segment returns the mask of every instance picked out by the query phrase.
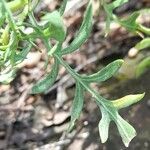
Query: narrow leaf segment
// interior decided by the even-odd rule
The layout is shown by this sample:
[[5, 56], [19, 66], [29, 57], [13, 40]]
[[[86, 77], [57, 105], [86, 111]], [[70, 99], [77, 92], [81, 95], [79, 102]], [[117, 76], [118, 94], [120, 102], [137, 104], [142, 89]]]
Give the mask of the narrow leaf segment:
[[75, 122], [79, 117], [81, 113], [83, 106], [83, 101], [84, 97], [83, 93], [84, 95], [84, 90], [81, 84], [77, 81], [76, 86], [75, 96], [73, 101], [71, 113], [71, 119], [69, 127], [69, 129], [67, 130], [71, 131], [74, 126]]
[[63, 55], [74, 52], [76, 50], [81, 47], [82, 44], [86, 41], [90, 34], [92, 26], [92, 6], [90, 1], [89, 4], [86, 10], [83, 21], [79, 30], [76, 35], [74, 40], [72, 42], [68, 47], [63, 49], [61, 53], [61, 55]]
[[35, 84], [32, 88], [32, 89], [31, 93], [34, 94], [41, 93], [45, 91], [52, 86], [55, 81], [57, 77], [59, 68], [59, 64], [57, 60], [55, 58], [55, 62], [50, 73], [43, 79]]

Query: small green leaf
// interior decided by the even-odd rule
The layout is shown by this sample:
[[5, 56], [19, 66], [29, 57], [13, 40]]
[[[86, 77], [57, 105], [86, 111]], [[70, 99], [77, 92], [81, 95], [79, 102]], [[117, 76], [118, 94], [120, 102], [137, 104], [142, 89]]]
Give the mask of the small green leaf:
[[114, 9], [118, 7], [123, 5], [125, 3], [129, 1], [127, 0], [117, 0], [115, 1], [114, 1], [108, 4], [107, 4], [104, 0], [102, 4], [107, 15], [106, 24], [106, 31], [105, 31], [107, 36], [108, 33], [110, 28], [111, 19], [112, 21], [113, 19], [116, 20], [117, 18], [115, 14], [113, 12]]
[[136, 21], [140, 14], [139, 12], [135, 12], [128, 17], [128, 18], [120, 20], [121, 19], [118, 19], [119, 23], [128, 30], [134, 32], [136, 32], [138, 29], [138, 23]]
[[139, 63], [136, 69], [136, 77], [139, 77], [140, 76], [149, 69], [150, 69], [150, 56], [146, 58]]
[[106, 2], [103, 3], [104, 7], [105, 10], [110, 18], [112, 17], [113, 19], [112, 15], [113, 17], [113, 10], [118, 7], [123, 5], [123, 4], [128, 2], [128, 0], [116, 0], [108, 4], [104, 3]]
[[28, 47], [27, 47], [21, 50], [23, 51], [19, 52], [19, 54], [16, 54], [15, 57], [15, 61], [16, 63], [20, 63], [25, 59], [26, 59], [27, 54], [28, 54], [32, 47], [31, 43], [30, 45], [29, 43]]
[[150, 47], [150, 38], [144, 38], [144, 39], [137, 43], [135, 47], [137, 50], [140, 50]]
[[69, 46], [69, 47], [63, 49], [61, 53], [63, 55], [70, 53], [71, 53], [79, 48], [80, 48], [81, 45], [86, 41], [90, 34], [92, 26], [92, 5], [90, 1], [89, 4], [86, 10], [82, 24], [78, 32], [77, 31], [77, 36], [76, 34], [75, 38]]
[[41, 20], [46, 21], [45, 27], [47, 28], [44, 31], [45, 36], [56, 39], [57, 40], [61, 42], [64, 41], [66, 34], [66, 29], [64, 25], [63, 20], [59, 12], [57, 11], [55, 11], [51, 13], [46, 13], [46, 15], [41, 18], [43, 19]]
[[117, 113], [116, 114], [116, 119], [114, 120], [117, 126], [119, 132], [122, 138], [122, 140], [125, 146], [128, 147], [131, 140], [136, 136], [136, 132], [134, 128], [126, 121]]
[[78, 81], [76, 84], [76, 86], [75, 95], [72, 106], [71, 115], [71, 123], [70, 121], [69, 129], [67, 130], [71, 131], [74, 126], [75, 122], [79, 117], [81, 113], [83, 106], [83, 102], [84, 94], [83, 96], [84, 90], [82, 86]]
[[102, 117], [100, 121], [98, 126], [99, 128], [99, 132], [102, 144], [103, 143], [105, 143], [107, 141], [108, 137], [109, 125], [111, 120], [109, 114], [108, 114], [106, 110], [105, 112], [105, 110], [101, 105], [100, 109], [102, 114]]
[[123, 60], [119, 59], [120, 60], [117, 60], [109, 64], [104, 68], [102, 69], [98, 72], [94, 74], [87, 76], [83, 76], [82, 79], [88, 82], [101, 82], [106, 80], [110, 78], [119, 70], [123, 63]]
[[119, 99], [111, 101], [114, 107], [118, 109], [121, 109], [129, 106], [133, 104], [138, 102], [139, 101], [144, 97], [145, 93], [141, 94], [131, 95], [128, 95], [123, 97]]
[[43, 79], [35, 84], [32, 88], [32, 89], [31, 93], [34, 94], [41, 93], [45, 91], [52, 86], [55, 81], [57, 77], [59, 68], [59, 64], [56, 58], [55, 61], [55, 62], [50, 73]]

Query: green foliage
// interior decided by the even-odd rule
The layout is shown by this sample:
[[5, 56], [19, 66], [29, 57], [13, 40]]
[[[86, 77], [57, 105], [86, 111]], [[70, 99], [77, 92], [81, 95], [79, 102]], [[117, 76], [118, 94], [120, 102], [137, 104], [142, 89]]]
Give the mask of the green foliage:
[[42, 17], [43, 18], [41, 19], [46, 21], [46, 24], [44, 25], [46, 29], [44, 32], [45, 36], [48, 36], [46, 37], [57, 39], [55, 40], [62, 42], [60, 41], [64, 41], [66, 34], [65, 26], [64, 26], [62, 18], [60, 15], [61, 14], [57, 11], [55, 11], [51, 13], [46, 13], [46, 15]]
[[83, 105], [84, 95], [83, 96], [84, 92], [84, 89], [82, 85], [77, 81], [76, 86], [75, 96], [73, 101], [71, 114], [71, 118], [70, 125], [68, 129], [70, 132], [74, 126], [75, 122], [79, 117], [81, 113]]
[[[118, 7], [121, 6], [127, 2], [129, 1], [127, 0], [116, 0], [110, 3], [107, 3], [104, 1], [103, 0], [102, 5], [105, 11], [107, 16], [106, 23], [106, 36], [109, 33], [111, 21], [112, 21], [116, 22], [129, 31], [135, 34], [136, 34], [140, 35], [143, 39], [134, 46], [136, 47], [134, 47], [137, 51], [138, 52], [143, 49], [148, 48], [150, 48], [150, 28], [146, 27], [138, 22], [137, 21], [138, 17], [143, 14], [146, 13], [146, 14], [150, 14], [150, 10], [149, 8], [137, 11], [135, 11], [129, 15], [125, 18], [120, 18], [112, 12]], [[147, 57], [141, 62], [140, 62], [137, 68], [136, 74], [137, 76], [138, 77], [144, 73], [144, 72], [150, 68], [149, 65], [149, 56], [147, 59]]]
[[113, 20], [117, 21], [117, 17], [113, 12], [114, 9], [122, 5], [127, 2], [129, 1], [127, 0], [116, 0], [108, 4], [105, 2], [105, 0], [102, 1], [102, 6], [103, 6], [105, 11], [107, 15], [106, 24], [106, 34], [108, 34], [110, 26], [111, 21]]
[[[136, 69], [136, 76], [139, 77], [144, 73], [150, 68], [150, 56], [148, 56], [142, 60], [138, 65]], [[137, 52], [138, 52], [144, 49], [149, 48], [150, 48], [150, 38], [148, 37], [149, 38], [145, 38], [136, 44], [135, 47], [134, 47]]]
[[118, 20], [120, 24], [128, 30], [132, 32], [134, 32], [138, 30], [138, 23], [136, 21], [140, 14], [139, 12], [135, 12], [129, 16], [128, 17], [128, 18], [120, 20]]
[[62, 55], [70, 53], [78, 49], [87, 39], [91, 31], [92, 25], [92, 5], [88, 5], [87, 9], [85, 13], [83, 21], [78, 32], [77, 31], [77, 36], [76, 34], [75, 38], [69, 46], [69, 47], [63, 49], [61, 53]]
[[[4, 15], [0, 18], [9, 26], [4, 29], [3, 33], [0, 38], [1, 43], [0, 52], [0, 64], [1, 70], [7, 69], [4, 74], [0, 74], [0, 82], [10, 81], [10, 79], [14, 74], [17, 64], [21, 62], [25, 59], [31, 48], [31, 46], [36, 46], [34, 43], [37, 38], [40, 38], [43, 42], [47, 50], [47, 55], [48, 59], [52, 57], [54, 58], [54, 63], [50, 72], [40, 81], [35, 84], [32, 88], [31, 93], [34, 94], [43, 92], [52, 86], [56, 79], [59, 71], [59, 66], [63, 66], [68, 72], [76, 81], [76, 85], [75, 96], [72, 105], [71, 117], [71, 121], [69, 127], [70, 132], [74, 126], [76, 121], [79, 117], [81, 113], [84, 101], [84, 91], [89, 92], [100, 109], [102, 116], [99, 125], [99, 130], [102, 143], [106, 142], [108, 138], [108, 131], [110, 122], [112, 121], [115, 123], [122, 138], [123, 143], [128, 146], [130, 141], [133, 139], [136, 134], [135, 129], [126, 121], [122, 118], [118, 112], [119, 109], [124, 108], [133, 104], [137, 102], [143, 98], [144, 94], [129, 95], [120, 99], [114, 100], [110, 100], [106, 99], [100, 95], [97, 91], [90, 86], [90, 83], [95, 82], [101, 82], [106, 80], [112, 77], [118, 70], [121, 66], [124, 60], [117, 60], [111, 63], [101, 70], [91, 75], [81, 75], [73, 70], [63, 58], [63, 54], [64, 55], [71, 53], [80, 48], [81, 45], [86, 41], [90, 34], [92, 27], [92, 20], [93, 16], [92, 12], [92, 4], [90, 0], [89, 2], [84, 15], [83, 21], [75, 38], [70, 45], [66, 48], [61, 47], [66, 36], [66, 30], [63, 21], [62, 16], [64, 12], [67, 2], [67, 0], [64, 0], [60, 9], [51, 13], [47, 13], [46, 15], [42, 17], [42, 21], [38, 22], [34, 17], [33, 12], [34, 5], [29, 1], [25, 0], [24, 7], [30, 6], [28, 13], [23, 13], [23, 18], [20, 22], [20, 15], [16, 14], [15, 18], [14, 20], [14, 16], [13, 11], [23, 9], [22, 5], [16, 5], [12, 11], [12, 7], [3, 0], [0, 3], [0, 7], [5, 11]], [[104, 4], [105, 8], [109, 16], [108, 20], [114, 18], [112, 13], [113, 9], [126, 2], [124, 1], [118, 0], [107, 6], [105, 2]], [[27, 34], [23, 31], [26, 26], [32, 28], [34, 32]], [[22, 41], [29, 45], [28, 47], [24, 48], [17, 45]], [[50, 40], [54, 38], [57, 42], [52, 48]], [[28, 23], [23, 20], [28, 15], [30, 22]], [[137, 16], [133, 16], [135, 17], [130, 18], [133, 23], [135, 22]], [[8, 73], [10, 69], [12, 71]], [[22, 1], [16, 0], [18, 2]]]
[[55, 61], [51, 71], [46, 77], [37, 83], [36, 83], [32, 89], [32, 92], [30, 93], [34, 94], [41, 93], [45, 91], [50, 87], [52, 86], [56, 79], [58, 74], [59, 68], [59, 63], [57, 59], [55, 59]]
[[144, 38], [144, 39], [140, 41], [140, 42], [135, 45], [135, 47], [138, 51], [142, 50], [146, 48], [149, 48], [150, 46], [150, 38]]
[[136, 76], [139, 77], [140, 76], [150, 68], [150, 56], [148, 57], [147, 57], [139, 63], [136, 69]]
[[83, 77], [83, 81], [84, 80], [88, 82], [100, 82], [105, 81], [113, 76], [120, 68], [123, 63], [123, 60], [117, 60], [113, 62], [108, 65], [104, 68], [99, 71], [98, 72], [88, 76]]

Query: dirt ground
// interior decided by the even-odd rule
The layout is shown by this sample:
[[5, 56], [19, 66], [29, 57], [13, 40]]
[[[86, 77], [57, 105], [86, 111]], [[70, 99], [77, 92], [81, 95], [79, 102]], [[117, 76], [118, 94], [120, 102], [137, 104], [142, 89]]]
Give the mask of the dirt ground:
[[[118, 98], [130, 94], [143, 93], [145, 91], [146, 95], [143, 100], [139, 103], [121, 111], [122, 116], [134, 126], [137, 132], [137, 136], [133, 140], [128, 148], [125, 148], [122, 142], [115, 125], [112, 123], [110, 128], [109, 139], [105, 144], [101, 144], [97, 125], [101, 117], [100, 111], [94, 102], [93, 102], [88, 93], [85, 94], [85, 100], [83, 112], [78, 121], [74, 130], [70, 133], [66, 134], [66, 131], [69, 124], [70, 116], [70, 110], [74, 94], [74, 88], [75, 82], [67, 73], [64, 68], [61, 67], [58, 78], [54, 85], [44, 93], [39, 95], [29, 95], [27, 91], [31, 88], [34, 83], [40, 79], [45, 74], [44, 65], [44, 54], [38, 52], [34, 50], [29, 54], [26, 61], [21, 64], [21, 67], [17, 74], [16, 78], [12, 81], [10, 85], [0, 85], [0, 149], [13, 150], [122, 150], [126, 149], [131, 150], [150, 150], [150, 117], [150, 71], [148, 71], [138, 79], [134, 78], [135, 71], [133, 66], [137, 66], [137, 59], [142, 55], [150, 55], [147, 51], [132, 59], [128, 58], [128, 51], [141, 39], [136, 35], [130, 34], [125, 30], [116, 26], [111, 26], [111, 32], [108, 37], [104, 37], [105, 16], [103, 11], [99, 11], [95, 0], [94, 7], [95, 16], [93, 29], [90, 37], [80, 50], [72, 54], [66, 55], [65, 60], [80, 73], [87, 73], [89, 74], [96, 71], [115, 59], [123, 58], [128, 66], [128, 70], [121, 68], [125, 78], [121, 79], [117, 76], [102, 84], [97, 84], [93, 85], [103, 96], [112, 99]], [[68, 29], [67, 28], [68, 35], [64, 44], [65, 45], [71, 42], [82, 20], [84, 11], [86, 6], [87, 0], [70, 0], [65, 14], [64, 21]], [[116, 10], [116, 12], [121, 16], [128, 14], [133, 10], [136, 10], [150, 6], [149, 0], [132, 0], [126, 5]], [[37, 8], [35, 14], [37, 19], [40, 17], [39, 12], [43, 10], [51, 11], [59, 7], [60, 3], [61, 2], [52, 0], [49, 2], [48, 0], [44, 0]], [[37, 40], [37, 43], [42, 50], [44, 47], [40, 40]], [[150, 19], [142, 19], [145, 24], [150, 25]], [[53, 60], [50, 60], [48, 67], [50, 68]]]

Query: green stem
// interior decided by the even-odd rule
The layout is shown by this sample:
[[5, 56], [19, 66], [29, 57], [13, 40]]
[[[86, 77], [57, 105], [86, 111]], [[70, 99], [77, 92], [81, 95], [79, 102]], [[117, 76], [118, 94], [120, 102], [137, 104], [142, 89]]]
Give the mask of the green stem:
[[54, 58], [55, 56], [57, 60], [58, 58], [58, 60], [66, 69], [71, 75], [73, 78], [79, 82], [81, 83], [79, 84], [82, 84], [85, 89], [90, 92], [92, 96], [96, 99], [96, 101], [101, 103], [101, 104], [104, 108], [108, 107], [105, 105], [111, 105], [111, 102], [108, 101], [101, 96], [100, 96], [98, 92], [94, 90], [87, 84], [81, 79], [80, 75], [73, 70], [62, 58], [62, 57], [56, 54], [54, 54]]
[[10, 26], [15, 33], [18, 34], [16, 33], [17, 27], [15, 23], [15, 20], [14, 20], [11, 12], [10, 9], [5, 1], [6, 0], [1, 0], [4, 7], [7, 13], [8, 19], [8, 23], [9, 21]]

